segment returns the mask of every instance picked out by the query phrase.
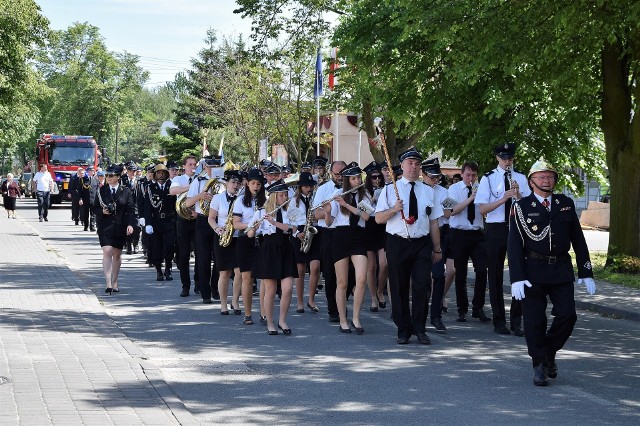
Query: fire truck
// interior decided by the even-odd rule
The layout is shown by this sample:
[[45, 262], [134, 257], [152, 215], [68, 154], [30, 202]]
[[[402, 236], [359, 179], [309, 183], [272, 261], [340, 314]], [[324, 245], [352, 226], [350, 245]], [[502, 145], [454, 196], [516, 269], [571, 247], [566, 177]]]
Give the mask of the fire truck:
[[77, 136], [46, 134], [42, 134], [36, 143], [36, 157], [39, 170], [40, 164], [46, 164], [53, 179], [56, 184], [51, 194], [51, 204], [60, 203], [64, 200], [71, 200], [68, 196], [68, 190], [70, 178], [75, 175], [79, 167], [86, 168], [90, 166], [97, 168], [100, 162], [101, 153], [97, 144], [93, 136]]

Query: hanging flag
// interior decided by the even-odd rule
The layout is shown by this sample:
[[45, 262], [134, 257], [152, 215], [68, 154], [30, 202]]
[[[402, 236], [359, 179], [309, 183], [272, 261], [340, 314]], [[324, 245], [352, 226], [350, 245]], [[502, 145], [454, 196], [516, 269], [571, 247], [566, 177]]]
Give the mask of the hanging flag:
[[218, 155], [221, 157], [221, 163], [224, 164], [224, 155], [223, 151], [224, 139], [224, 133], [223, 133], [220, 144], [219, 149]]
[[328, 86], [330, 90], [334, 90], [334, 88], [336, 81], [335, 70], [339, 67], [338, 58], [338, 48], [332, 48], [331, 51], [331, 58], [329, 76]]
[[314, 93], [314, 98], [316, 99], [323, 96], [323, 75], [322, 60], [320, 52], [320, 48], [318, 48], [317, 53], [316, 66], [315, 70]]

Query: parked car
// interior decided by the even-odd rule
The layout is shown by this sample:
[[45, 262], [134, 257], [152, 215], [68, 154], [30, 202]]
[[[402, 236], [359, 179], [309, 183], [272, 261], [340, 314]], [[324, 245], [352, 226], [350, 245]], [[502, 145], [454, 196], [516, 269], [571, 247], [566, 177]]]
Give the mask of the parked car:
[[32, 190], [33, 177], [33, 173], [24, 173], [22, 174], [20, 184], [21, 182], [21, 188], [25, 196], [26, 197], [30, 197], [35, 198], [35, 195]]

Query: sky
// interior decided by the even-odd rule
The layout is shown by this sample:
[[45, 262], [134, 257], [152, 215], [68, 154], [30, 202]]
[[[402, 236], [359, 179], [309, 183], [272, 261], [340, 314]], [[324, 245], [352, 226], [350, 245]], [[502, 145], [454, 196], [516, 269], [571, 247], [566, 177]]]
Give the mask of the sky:
[[219, 41], [223, 36], [237, 37], [241, 34], [246, 41], [250, 32], [251, 22], [232, 12], [237, 6], [234, 0], [35, 0], [40, 7], [44, 16], [50, 21], [50, 27], [55, 30], [65, 30], [75, 22], [87, 22], [92, 25], [98, 27], [108, 49], [114, 52], [126, 52], [140, 56], [139, 65], [150, 72], [150, 78], [146, 86], [150, 88], [162, 85], [167, 81], [173, 81], [176, 73], [190, 68], [190, 60], [198, 56], [198, 52], [205, 47], [204, 41], [208, 27], [217, 31]]

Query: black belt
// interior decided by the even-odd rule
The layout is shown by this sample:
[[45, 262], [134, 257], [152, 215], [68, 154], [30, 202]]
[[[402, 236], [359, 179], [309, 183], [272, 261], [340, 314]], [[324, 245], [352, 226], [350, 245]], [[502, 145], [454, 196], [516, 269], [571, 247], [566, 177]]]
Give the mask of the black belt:
[[158, 217], [162, 219], [166, 218], [170, 218], [175, 216], [175, 213], [161, 213], [156, 215], [153, 217]]
[[538, 253], [531, 251], [527, 251], [527, 257], [538, 261], [543, 263], [550, 264], [554, 264], [560, 262], [571, 262], [571, 256], [549, 256]]
[[485, 223], [485, 227], [489, 228], [492, 227], [508, 227], [508, 223], [504, 222], [496, 222], [492, 223]]
[[411, 237], [410, 239], [406, 237], [400, 235], [387, 233], [387, 235], [394, 238], [403, 240], [408, 241], [420, 241], [425, 239], [429, 237], [429, 235], [418, 237]]

